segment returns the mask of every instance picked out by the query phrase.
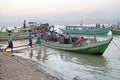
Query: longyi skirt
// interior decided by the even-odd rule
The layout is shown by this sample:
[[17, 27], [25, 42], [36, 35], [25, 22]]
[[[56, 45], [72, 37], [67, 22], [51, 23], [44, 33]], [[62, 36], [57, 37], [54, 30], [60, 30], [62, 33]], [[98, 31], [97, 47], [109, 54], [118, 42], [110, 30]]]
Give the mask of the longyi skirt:
[[9, 42], [7, 47], [9, 48], [13, 48], [13, 42], [11, 42], [13, 41]]
[[37, 39], [36, 44], [41, 44], [41, 39]]

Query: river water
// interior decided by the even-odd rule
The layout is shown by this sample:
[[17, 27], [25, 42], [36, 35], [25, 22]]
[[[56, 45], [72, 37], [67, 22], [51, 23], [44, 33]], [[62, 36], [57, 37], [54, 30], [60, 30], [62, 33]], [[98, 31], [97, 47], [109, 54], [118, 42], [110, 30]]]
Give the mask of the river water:
[[[31, 48], [26, 48], [25, 50], [25, 47], [19, 49], [15, 52], [14, 53], [15, 55], [20, 56], [24, 58], [29, 59], [35, 62], [39, 65], [43, 67], [47, 72], [53, 75], [57, 76], [61, 78], [61, 80], [71, 80], [74, 78], [72, 77], [79, 76], [80, 78], [80, 80], [120, 80], [120, 45], [120, 36], [113, 36], [113, 40], [108, 47], [102, 56], [98, 55], [89, 55], [76, 53], [64, 51], [53, 49], [45, 47]], [[28, 44], [28, 40], [24, 40], [20, 41], [14, 41], [14, 46], [23, 45]], [[7, 42], [0, 42], [0, 44], [3, 44], [4, 48], [7, 44]], [[100, 37], [101, 40], [107, 37]], [[41, 51], [41, 52], [38, 56], [38, 52], [39, 52]], [[97, 37], [98, 39], [99, 39], [99, 37]], [[39, 49], [40, 51], [38, 51]]]
[[[60, 78], [62, 79], [60, 80], [71, 80], [74, 78], [72, 77], [79, 76], [80, 78], [80, 80], [120, 80], [120, 36], [118, 35], [114, 36], [113, 35], [113, 40], [108, 47], [102, 56], [98, 55], [89, 55], [77, 53], [70, 52], [53, 49], [42, 46], [42, 47], [33, 48], [29, 48], [23, 47], [17, 48], [17, 51], [14, 52], [14, 55], [20, 56], [24, 58], [29, 59], [41, 66], [41, 67], [49, 73]], [[14, 46], [16, 46], [28, 44], [28, 40], [23, 40], [19, 41], [13, 41]], [[98, 41], [99, 40], [103, 40], [108, 38], [105, 36], [97, 36]], [[4, 47], [6, 47], [7, 46], [7, 42], [0, 42], [3, 46]], [[80, 36], [82, 35], [78, 35], [76, 36]], [[86, 37], [90, 37], [92, 36], [88, 36]]]

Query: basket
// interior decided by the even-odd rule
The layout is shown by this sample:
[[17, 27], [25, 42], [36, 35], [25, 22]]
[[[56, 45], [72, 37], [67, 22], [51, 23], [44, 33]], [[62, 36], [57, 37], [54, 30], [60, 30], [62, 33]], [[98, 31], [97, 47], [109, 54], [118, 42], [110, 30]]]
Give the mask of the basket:
[[8, 53], [5, 49], [2, 53], [2, 55], [7, 56], [8, 56]]

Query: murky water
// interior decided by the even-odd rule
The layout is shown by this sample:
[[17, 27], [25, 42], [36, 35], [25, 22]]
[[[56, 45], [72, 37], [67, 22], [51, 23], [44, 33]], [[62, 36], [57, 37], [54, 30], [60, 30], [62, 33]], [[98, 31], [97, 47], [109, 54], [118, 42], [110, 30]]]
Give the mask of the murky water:
[[[113, 40], [102, 56], [94, 55], [88, 55], [76, 53], [64, 51], [58, 50], [53, 49], [45, 47], [37, 47], [36, 49], [32, 48], [23, 49], [25, 48], [24, 46], [22, 50], [16, 50], [18, 51], [13, 54], [20, 56], [24, 58], [30, 59], [42, 66], [45, 70], [52, 74], [56, 75], [62, 78], [64, 79], [62, 80], [71, 80], [74, 78], [72, 77], [79, 76], [80, 78], [80, 80], [120, 80], [120, 46], [120, 36], [114, 36], [114, 38]], [[22, 40], [24, 41], [14, 41], [14, 46], [23, 45], [27, 44], [29, 42], [26, 40]], [[106, 37], [103, 37], [99, 39], [103, 39]], [[6, 46], [6, 43], [4, 43], [4, 46]], [[2, 42], [1, 44], [3, 44]]]

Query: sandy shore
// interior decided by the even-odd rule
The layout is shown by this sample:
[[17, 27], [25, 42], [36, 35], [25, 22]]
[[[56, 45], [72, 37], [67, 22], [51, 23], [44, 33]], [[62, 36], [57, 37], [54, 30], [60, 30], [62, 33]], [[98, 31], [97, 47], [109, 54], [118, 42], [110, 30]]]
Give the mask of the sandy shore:
[[21, 58], [22, 57], [14, 56], [14, 57], [10, 55], [8, 56], [4, 56], [0, 54], [0, 80], [59, 80], [59, 79], [49, 74], [39, 67], [38, 66], [38, 65], [29, 60]]

